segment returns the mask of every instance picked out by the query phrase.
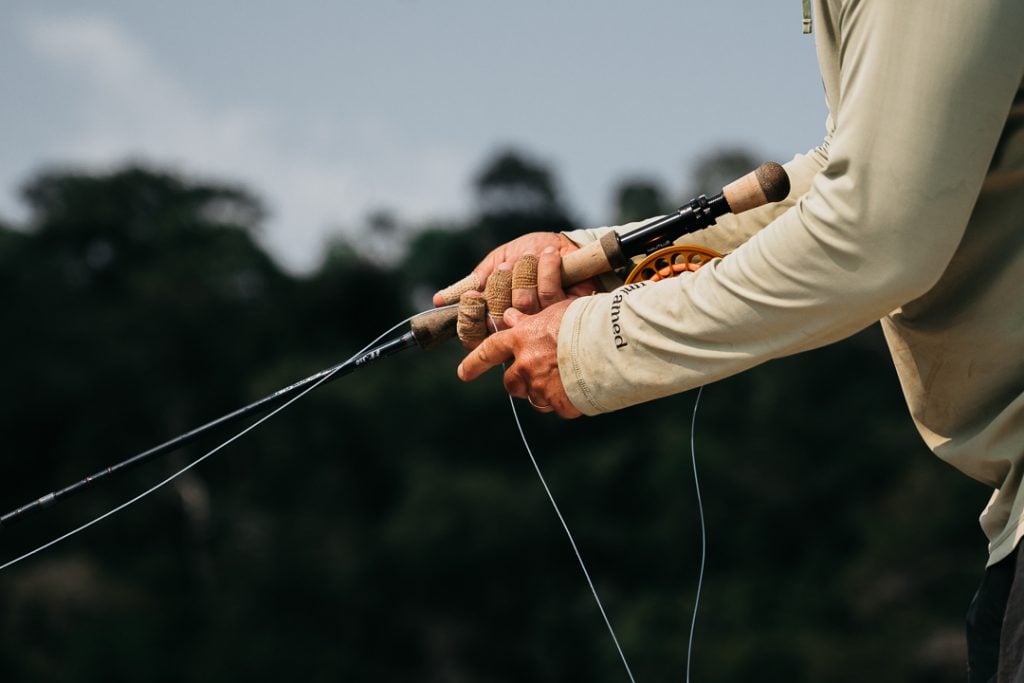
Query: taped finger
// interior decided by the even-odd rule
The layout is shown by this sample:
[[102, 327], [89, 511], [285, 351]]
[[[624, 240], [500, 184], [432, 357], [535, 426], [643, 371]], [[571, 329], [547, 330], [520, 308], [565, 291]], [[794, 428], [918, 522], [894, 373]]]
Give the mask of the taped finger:
[[540, 311], [539, 300], [537, 294], [537, 275], [538, 261], [537, 257], [531, 254], [525, 254], [516, 262], [512, 272], [512, 280], [511, 284], [512, 292], [511, 306], [525, 313], [532, 314]]
[[503, 263], [488, 277], [484, 292], [484, 297], [486, 301], [488, 314], [496, 324], [501, 320], [505, 310], [511, 307], [512, 290], [512, 273], [507, 263]]
[[487, 336], [488, 332], [486, 318], [487, 318], [486, 303], [483, 295], [475, 291], [471, 291], [463, 294], [460, 299], [456, 327], [458, 337], [465, 348], [473, 349]]
[[479, 291], [483, 285], [480, 281], [480, 277], [474, 272], [471, 273], [458, 281], [439, 291], [438, 295], [443, 298], [446, 305], [453, 304], [460, 301], [461, 295], [469, 291]]

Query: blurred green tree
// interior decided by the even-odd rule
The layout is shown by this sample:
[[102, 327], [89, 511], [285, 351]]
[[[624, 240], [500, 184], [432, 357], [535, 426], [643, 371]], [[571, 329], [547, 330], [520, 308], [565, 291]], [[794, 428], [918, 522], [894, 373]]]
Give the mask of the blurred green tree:
[[660, 186], [652, 180], [634, 178], [621, 183], [615, 191], [616, 216], [615, 221], [618, 225], [654, 217], [665, 213], [671, 209]]
[[494, 155], [476, 176], [473, 183], [479, 212], [479, 228], [493, 247], [530, 231], [553, 231], [571, 229], [574, 225], [562, 203], [552, 173], [542, 164], [519, 150], [505, 149]]
[[701, 194], [711, 195], [733, 180], [742, 176], [759, 166], [763, 160], [749, 150], [737, 148], [726, 148], [710, 152], [698, 158], [690, 174], [692, 186], [688, 192], [684, 193], [687, 201], [692, 197]]
[[526, 153], [512, 148], [505, 148], [489, 158], [475, 176], [473, 183], [477, 214], [466, 223], [426, 224], [415, 232], [401, 267], [409, 290], [418, 293], [416, 300], [422, 307], [429, 305], [429, 294], [457, 279], [473, 268], [484, 254], [503, 243], [527, 232], [550, 230], [570, 230], [577, 227], [561, 200], [552, 171]]

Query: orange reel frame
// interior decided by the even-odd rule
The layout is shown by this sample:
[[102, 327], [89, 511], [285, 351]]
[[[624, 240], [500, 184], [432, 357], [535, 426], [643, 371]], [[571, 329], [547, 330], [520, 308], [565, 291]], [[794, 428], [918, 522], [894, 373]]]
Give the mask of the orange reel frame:
[[722, 254], [707, 248], [690, 245], [673, 245], [657, 251], [647, 256], [636, 265], [625, 280], [626, 285], [642, 281], [657, 281], [671, 277], [675, 277], [684, 272], [689, 272], [704, 265], [714, 258], [723, 258]]

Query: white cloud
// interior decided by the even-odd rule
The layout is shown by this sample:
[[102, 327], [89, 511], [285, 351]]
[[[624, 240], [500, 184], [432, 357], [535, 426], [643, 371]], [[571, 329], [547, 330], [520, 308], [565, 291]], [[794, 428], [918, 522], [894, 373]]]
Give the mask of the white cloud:
[[326, 233], [341, 226], [357, 224], [369, 210], [385, 205], [406, 216], [449, 214], [464, 203], [463, 185], [471, 167], [470, 155], [459, 150], [402, 145], [396, 132], [382, 122], [364, 117], [362, 125], [348, 126], [330, 120], [308, 121], [286, 120], [267, 107], [218, 107], [202, 101], [196, 90], [176, 80], [171, 71], [119, 24], [99, 16], [37, 16], [24, 25], [25, 39], [40, 59], [76, 83], [69, 96], [74, 125], [60, 135], [56, 161], [106, 167], [129, 158], [169, 164], [191, 173], [211, 174], [243, 182], [268, 201], [271, 214], [264, 241], [286, 266], [300, 270], [315, 266]]

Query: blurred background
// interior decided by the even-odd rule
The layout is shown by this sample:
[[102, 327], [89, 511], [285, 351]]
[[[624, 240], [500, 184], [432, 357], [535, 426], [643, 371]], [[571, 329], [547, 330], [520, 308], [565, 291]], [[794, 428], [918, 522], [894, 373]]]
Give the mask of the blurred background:
[[[800, 35], [800, 3], [544, 2], [204, 3], [12, 2], [0, 6], [0, 130], [0, 359], [1, 513], [344, 359], [400, 319], [428, 305], [430, 293], [466, 272], [486, 250], [523, 232], [611, 224], [655, 215], [773, 158], [782, 161], [819, 143], [825, 114], [811, 36]], [[0, 679], [7, 681], [249, 681], [253, 680], [620, 681], [627, 679], [578, 566], [516, 433], [498, 372], [465, 386], [453, 374], [461, 352], [454, 345], [427, 355], [413, 351], [328, 385], [139, 504], [59, 546], [0, 572]], [[696, 446], [708, 522], [709, 558], [694, 650], [695, 681], [960, 681], [964, 671], [963, 615], [985, 561], [985, 543], [975, 521], [988, 493], [932, 457], [914, 432], [878, 329], [871, 328], [839, 345], [775, 362], [707, 388], [696, 419]], [[689, 444], [692, 393], [605, 416], [566, 422], [524, 411], [525, 430], [582, 550], [638, 680], [682, 680], [701, 548]], [[0, 564], [124, 501], [231, 435], [230, 430], [0, 531]]]

